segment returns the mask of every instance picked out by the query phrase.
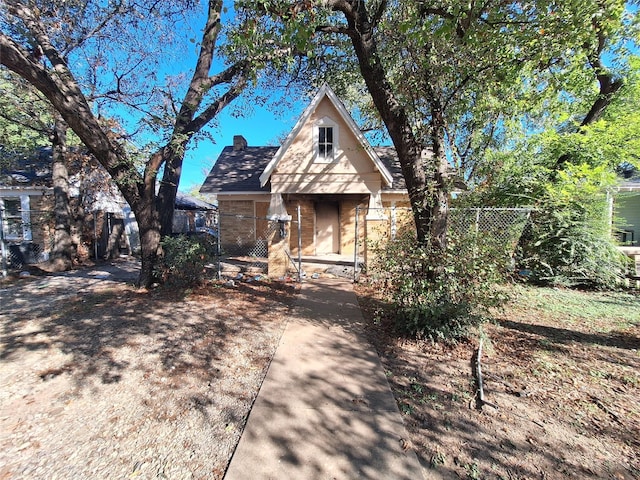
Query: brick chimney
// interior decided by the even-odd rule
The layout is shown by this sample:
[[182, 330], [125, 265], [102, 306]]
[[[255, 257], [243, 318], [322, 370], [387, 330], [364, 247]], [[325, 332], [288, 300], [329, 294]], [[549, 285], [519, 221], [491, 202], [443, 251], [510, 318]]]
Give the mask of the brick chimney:
[[241, 135], [235, 135], [233, 138], [233, 150], [236, 151], [242, 151], [246, 149], [247, 147], [247, 142], [245, 138]]

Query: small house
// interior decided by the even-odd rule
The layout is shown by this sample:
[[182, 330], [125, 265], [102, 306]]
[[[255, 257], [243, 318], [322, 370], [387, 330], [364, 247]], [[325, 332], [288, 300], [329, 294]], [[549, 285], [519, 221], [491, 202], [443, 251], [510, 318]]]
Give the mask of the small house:
[[[409, 207], [409, 199], [395, 151], [392, 147], [372, 147], [343, 104], [329, 86], [323, 85], [314, 96], [281, 146], [250, 146], [242, 135], [235, 136], [233, 145], [224, 148], [199, 191], [216, 199], [219, 208], [220, 238], [223, 249], [233, 249], [239, 245], [266, 244], [269, 257], [269, 276], [281, 276], [286, 269], [287, 256], [324, 257], [354, 257], [359, 239], [370, 239], [389, 229], [388, 210], [395, 207]], [[300, 211], [299, 229], [291, 228], [291, 223]], [[269, 231], [268, 225], [274, 221], [285, 227]], [[362, 255], [366, 256], [366, 242], [361, 242]], [[284, 255], [273, 255], [277, 250], [284, 250]], [[284, 242], [284, 249], [273, 248]]]

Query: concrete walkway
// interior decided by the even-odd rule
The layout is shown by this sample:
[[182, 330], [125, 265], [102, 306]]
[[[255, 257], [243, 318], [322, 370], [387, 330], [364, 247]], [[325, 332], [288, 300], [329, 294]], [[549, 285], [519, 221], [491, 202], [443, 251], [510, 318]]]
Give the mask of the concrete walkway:
[[363, 319], [350, 280], [318, 279], [304, 282], [300, 295], [264, 381], [226, 475], [225, 480], [272, 479], [336, 479], [422, 479], [424, 474], [414, 452], [402, 449], [402, 440], [408, 437], [378, 356], [362, 335]]

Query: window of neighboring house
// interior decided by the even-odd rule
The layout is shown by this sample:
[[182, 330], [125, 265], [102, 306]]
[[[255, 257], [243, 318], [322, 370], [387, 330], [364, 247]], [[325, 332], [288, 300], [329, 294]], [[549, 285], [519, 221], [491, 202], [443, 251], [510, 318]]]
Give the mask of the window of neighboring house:
[[25, 195], [20, 197], [2, 199], [4, 209], [3, 214], [3, 231], [6, 239], [23, 240], [31, 240], [30, 216], [29, 207], [29, 197]]
[[315, 161], [319, 163], [332, 163], [336, 158], [338, 146], [338, 131], [337, 127], [333, 121], [327, 117], [325, 117], [318, 122], [314, 130], [314, 143], [316, 147], [315, 156]]

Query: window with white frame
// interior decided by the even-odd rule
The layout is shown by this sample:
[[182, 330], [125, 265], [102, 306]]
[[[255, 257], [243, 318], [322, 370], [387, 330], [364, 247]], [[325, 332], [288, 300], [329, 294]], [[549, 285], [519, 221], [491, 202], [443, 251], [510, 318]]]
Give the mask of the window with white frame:
[[320, 160], [327, 160], [329, 161], [333, 160], [333, 127], [329, 127], [321, 126], [319, 129], [318, 156]]
[[338, 143], [338, 132], [337, 125], [331, 120], [327, 116], [316, 123], [314, 130], [315, 158], [315, 161], [319, 163], [332, 163], [336, 158]]
[[26, 195], [18, 197], [12, 197], [1, 199], [3, 209], [2, 216], [2, 227], [5, 238], [16, 240], [31, 240], [30, 218], [29, 203], [29, 197]]

